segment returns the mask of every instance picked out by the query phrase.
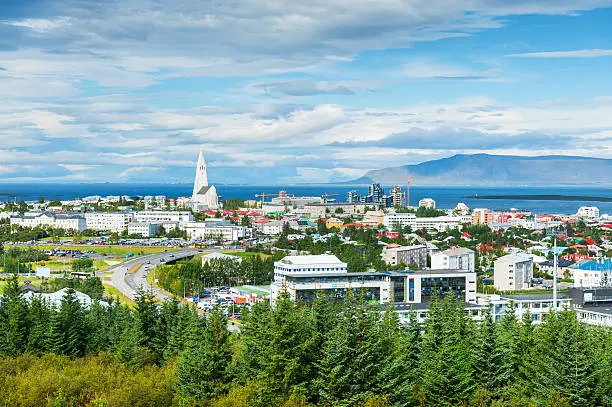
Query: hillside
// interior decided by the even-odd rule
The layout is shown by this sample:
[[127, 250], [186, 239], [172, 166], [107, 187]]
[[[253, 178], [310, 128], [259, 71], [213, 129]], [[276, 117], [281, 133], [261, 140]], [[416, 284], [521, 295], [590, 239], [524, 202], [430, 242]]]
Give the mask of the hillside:
[[528, 185], [538, 186], [561, 185], [590, 185], [607, 186], [612, 185], [612, 159], [568, 156], [548, 156], [532, 157], [479, 154], [471, 155], [458, 154], [452, 157], [429, 161], [414, 165], [401, 166], [368, 171], [365, 175], [352, 182], [363, 184], [374, 182], [388, 184], [404, 182], [408, 175], [418, 178], [419, 185]]

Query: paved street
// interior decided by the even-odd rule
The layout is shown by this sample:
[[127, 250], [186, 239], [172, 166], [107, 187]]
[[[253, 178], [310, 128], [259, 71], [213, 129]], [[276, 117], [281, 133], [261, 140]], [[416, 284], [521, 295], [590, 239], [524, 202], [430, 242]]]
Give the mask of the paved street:
[[[155, 267], [163, 263], [194, 256], [202, 251], [191, 249], [182, 249], [182, 250], [146, 255], [130, 259], [118, 265], [112, 267], [104, 271], [106, 273], [112, 273], [110, 283], [113, 286], [130, 299], [134, 300], [139, 289], [153, 293], [155, 297], [163, 301], [170, 298], [160, 290], [151, 286], [146, 278], [148, 272], [147, 267], [151, 270]], [[134, 273], [128, 273], [129, 270], [138, 265], [142, 266]], [[213, 250], [207, 250], [204, 252], [209, 252]]]

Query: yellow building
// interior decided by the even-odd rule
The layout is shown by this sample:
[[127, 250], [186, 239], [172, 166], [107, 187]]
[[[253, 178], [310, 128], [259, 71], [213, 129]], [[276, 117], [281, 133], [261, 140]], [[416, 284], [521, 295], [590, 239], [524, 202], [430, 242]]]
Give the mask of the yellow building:
[[341, 219], [335, 218], [331, 218], [329, 219], [325, 219], [326, 226], [328, 229], [334, 227], [339, 229], [343, 226], [343, 222]]

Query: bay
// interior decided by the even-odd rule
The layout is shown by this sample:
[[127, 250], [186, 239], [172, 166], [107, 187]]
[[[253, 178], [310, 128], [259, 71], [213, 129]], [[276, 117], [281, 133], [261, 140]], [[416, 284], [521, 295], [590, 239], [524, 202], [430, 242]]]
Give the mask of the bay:
[[[476, 199], [473, 195], [559, 195], [612, 198], [612, 189], [592, 187], [492, 187], [468, 186], [463, 187], [451, 186], [417, 186], [411, 187], [411, 202], [414, 206], [421, 198], [434, 198], [439, 208], [445, 209], [454, 208], [458, 202], [464, 202], [471, 208], [484, 208], [506, 210], [512, 208], [523, 209], [538, 213], [575, 214], [580, 206], [597, 206], [602, 213], [612, 214], [612, 202], [579, 201], [507, 199]], [[168, 197], [191, 196], [192, 184], [166, 184], [144, 183], [137, 184], [121, 183], [76, 183], [72, 184], [62, 183], [0, 183], [0, 201], [16, 200], [35, 201], [42, 197], [46, 199], [72, 199], [95, 195], [105, 196], [112, 195], [144, 196], [149, 195], [164, 195]], [[367, 185], [343, 185], [335, 184], [295, 185], [262, 186], [254, 185], [216, 185], [219, 195], [225, 199], [236, 198], [245, 200], [254, 199], [256, 194], [267, 193], [278, 193], [281, 189], [295, 196], [320, 196], [325, 193], [336, 195], [329, 197], [341, 202], [346, 201], [349, 190], [357, 190], [363, 195], [367, 194]], [[391, 186], [384, 186], [387, 194]]]

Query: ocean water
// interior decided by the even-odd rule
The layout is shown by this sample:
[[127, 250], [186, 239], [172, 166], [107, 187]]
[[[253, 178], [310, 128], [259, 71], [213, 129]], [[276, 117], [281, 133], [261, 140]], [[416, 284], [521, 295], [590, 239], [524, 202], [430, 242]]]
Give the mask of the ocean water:
[[[552, 187], [485, 187], [471, 186], [467, 187], [413, 186], [411, 190], [411, 202], [414, 206], [420, 199], [427, 197], [435, 199], [438, 207], [443, 209], [454, 208], [458, 202], [464, 202], [471, 208], [483, 207], [493, 209], [508, 209], [513, 208], [529, 210], [535, 213], [547, 213], [574, 214], [580, 206], [598, 206], [602, 213], [612, 214], [612, 202], [570, 201], [517, 200], [509, 199], [475, 199], [473, 195], [558, 195], [612, 197], [612, 188]], [[97, 183], [63, 184], [41, 183], [18, 184], [0, 183], [0, 201], [15, 200], [35, 201], [42, 197], [46, 199], [70, 199], [94, 195], [126, 195], [130, 196], [163, 195], [169, 197], [190, 196], [192, 192], [192, 184], [129, 184]], [[297, 196], [320, 196], [324, 193], [338, 195], [329, 197], [341, 202], [346, 200], [348, 191], [355, 189], [363, 195], [367, 194], [367, 186], [354, 185], [321, 184], [323, 185], [289, 185], [269, 186], [216, 185], [218, 193], [224, 198], [255, 199], [255, 194], [266, 193], [277, 193], [281, 190]], [[390, 187], [386, 185], [385, 192], [389, 191]]]

